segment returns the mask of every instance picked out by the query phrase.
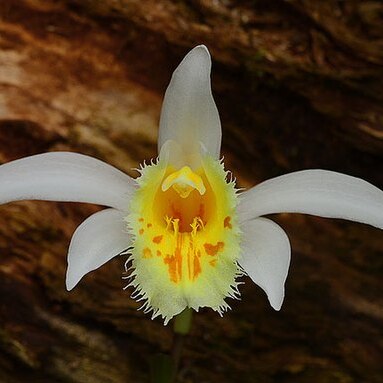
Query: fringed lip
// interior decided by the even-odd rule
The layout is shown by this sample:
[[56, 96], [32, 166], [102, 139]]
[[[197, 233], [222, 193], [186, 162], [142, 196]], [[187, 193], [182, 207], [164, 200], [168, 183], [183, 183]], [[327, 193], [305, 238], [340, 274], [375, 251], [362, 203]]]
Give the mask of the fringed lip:
[[[129, 285], [135, 289], [132, 297], [143, 302], [142, 309], [146, 312], [152, 312], [153, 317], [161, 315], [166, 323], [174, 316], [188, 307], [198, 311], [200, 307], [210, 307], [221, 314], [229, 308], [225, 298], [239, 298], [237, 277], [242, 274], [237, 263], [240, 250], [240, 232], [236, 215], [237, 193], [233, 180], [229, 180], [221, 162], [208, 156], [202, 159], [202, 166], [197, 173], [189, 170], [183, 173], [180, 182], [178, 172], [171, 165], [163, 164], [161, 160], [156, 164], [144, 167], [141, 171], [141, 176], [137, 181], [139, 186], [130, 204], [130, 214], [125, 218], [132, 237], [132, 254], [130, 258], [132, 268]], [[196, 186], [186, 196], [174, 185], [163, 190], [162, 186], [167, 179]]]

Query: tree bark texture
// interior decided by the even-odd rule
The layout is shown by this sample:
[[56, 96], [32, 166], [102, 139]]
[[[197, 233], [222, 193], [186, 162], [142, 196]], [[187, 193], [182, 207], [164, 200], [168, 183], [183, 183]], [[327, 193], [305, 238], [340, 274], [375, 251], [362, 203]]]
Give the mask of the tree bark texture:
[[[234, 172], [240, 187], [248, 187], [276, 175], [307, 168], [324, 168], [359, 176], [383, 188], [383, 4], [378, 1], [297, 1], [118, 0], [1, 0], [0, 9], [0, 163], [47, 151], [68, 150], [91, 155], [110, 163], [133, 176], [140, 162], [156, 156], [157, 129], [162, 97], [173, 70], [188, 50], [201, 42], [209, 46], [213, 59], [212, 85], [223, 126], [223, 151], [226, 167]], [[293, 251], [284, 304], [280, 312], [272, 311], [263, 292], [246, 277], [241, 287], [242, 301], [231, 302], [233, 310], [222, 318], [207, 308], [196, 315], [191, 335], [186, 341], [178, 382], [188, 382], [301, 383], [305, 382], [376, 383], [383, 381], [382, 292], [383, 253], [382, 232], [356, 223], [285, 214], [274, 217], [289, 234]], [[64, 287], [67, 248], [73, 231], [85, 218], [100, 208], [92, 205], [35, 201], [12, 203], [0, 207], [0, 382], [92, 382], [99, 383], [148, 382], [149, 355], [170, 350], [171, 328], [144, 315], [123, 287], [124, 257], [120, 256], [86, 277], [71, 294]]]

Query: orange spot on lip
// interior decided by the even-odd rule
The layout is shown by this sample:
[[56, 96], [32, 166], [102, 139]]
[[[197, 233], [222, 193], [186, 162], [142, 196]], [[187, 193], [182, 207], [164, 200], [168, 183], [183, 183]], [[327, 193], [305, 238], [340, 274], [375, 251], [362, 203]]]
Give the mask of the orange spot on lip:
[[141, 235], [144, 233], [144, 229], [140, 229], [139, 232], [140, 236]]
[[171, 281], [177, 284], [178, 282], [182, 280], [182, 254], [181, 250], [182, 246], [182, 237], [180, 237], [177, 241], [177, 247], [176, 247], [174, 255], [169, 254], [168, 253], [164, 259], [164, 263], [168, 265], [168, 270], [169, 276]]
[[203, 216], [204, 218], [205, 210], [205, 206], [202, 204], [200, 204], [199, 207], [198, 216], [201, 217], [201, 220]]
[[230, 216], [226, 216], [228, 217], [225, 217], [224, 222], [224, 228], [232, 229], [232, 225], [230, 221], [231, 221], [231, 217]]
[[142, 218], [143, 217], [139, 218], [139, 222], [143, 222], [145, 220]]
[[145, 259], [153, 257], [152, 256], [152, 251], [150, 249], [146, 247], [146, 248], [143, 249], [143, 256]]
[[201, 272], [201, 268], [200, 261], [198, 257], [194, 255], [193, 266], [193, 280], [195, 280]]
[[161, 235], [153, 237], [152, 241], [157, 244], [158, 244], [162, 241], [163, 237], [163, 235]]
[[147, 228], [149, 228], [153, 226], [151, 225], [153, 224], [149, 223], [147, 224]]
[[[177, 269], [178, 279], [181, 280], [182, 278], [182, 256], [181, 249], [182, 243], [179, 243], [179, 245], [176, 249], [175, 252], [175, 257]], [[181, 239], [180, 242], [182, 241]]]
[[218, 252], [223, 250], [224, 246], [224, 242], [219, 241], [216, 245], [214, 245], [209, 243], [205, 243], [204, 246], [205, 250], [208, 255], [213, 256], [217, 255]]
[[168, 254], [167, 254], [165, 258], [164, 259], [164, 263], [168, 265], [168, 270], [171, 282], [178, 283], [179, 280], [181, 280], [181, 275], [179, 275], [180, 268], [182, 265], [182, 259], [179, 259], [176, 254], [176, 256]]
[[157, 250], [156, 254], [158, 257], [162, 256], [162, 254], [160, 250]]
[[215, 267], [216, 265], [217, 259], [212, 259], [214, 260], [210, 260], [209, 263], [211, 266]]

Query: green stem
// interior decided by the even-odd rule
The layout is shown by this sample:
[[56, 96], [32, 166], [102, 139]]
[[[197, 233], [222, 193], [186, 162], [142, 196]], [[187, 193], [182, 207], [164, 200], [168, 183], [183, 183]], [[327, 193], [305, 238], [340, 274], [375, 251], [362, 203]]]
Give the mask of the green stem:
[[176, 334], [187, 335], [190, 331], [192, 320], [193, 309], [188, 308], [175, 317], [174, 322], [173, 329]]
[[150, 363], [150, 383], [172, 383], [174, 374], [174, 367], [172, 358], [168, 355], [160, 353], [152, 356]]
[[175, 317], [173, 326], [174, 334], [172, 353], [173, 367], [173, 382], [176, 382], [176, 380], [179, 364], [181, 357], [185, 335], [189, 334], [191, 327], [193, 310], [188, 308], [181, 313]]
[[185, 309], [184, 311], [175, 317], [173, 324], [174, 336], [171, 356], [164, 354], [158, 354], [151, 358], [151, 383], [175, 383], [176, 379], [184, 341], [184, 338], [190, 331], [192, 320], [193, 309]]

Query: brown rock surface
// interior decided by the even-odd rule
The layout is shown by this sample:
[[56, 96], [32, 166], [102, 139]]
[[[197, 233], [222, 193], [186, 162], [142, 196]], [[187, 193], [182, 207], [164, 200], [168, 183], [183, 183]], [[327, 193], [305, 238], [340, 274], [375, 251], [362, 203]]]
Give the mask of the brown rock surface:
[[[383, 7], [379, 1], [205, 1], [107, 0], [103, 1], [1, 0], [0, 5], [0, 162], [46, 151], [71, 150], [98, 157], [135, 176], [134, 167], [156, 155], [157, 126], [162, 96], [173, 70], [187, 50], [200, 43], [207, 43], [214, 59], [212, 83], [223, 125], [223, 151], [227, 168], [237, 176], [240, 186], [248, 187], [264, 179], [297, 169], [326, 168], [362, 177], [382, 188], [383, 126], [382, 94], [383, 72]], [[382, 232], [360, 224], [296, 215], [281, 215], [276, 218], [290, 236], [293, 252], [285, 302], [280, 313], [272, 311], [263, 292], [244, 277], [241, 300], [222, 319], [208, 309], [196, 316], [191, 336], [186, 342], [179, 382], [366, 382], [377, 383], [383, 380], [382, 292], [383, 252]], [[137, 311], [121, 278], [125, 259], [121, 256], [85, 278], [71, 294], [64, 289], [67, 247], [74, 229], [98, 207], [82, 204], [38, 202], [20, 202], [0, 206], [0, 382], [146, 382], [150, 354], [170, 349], [171, 329]]]

